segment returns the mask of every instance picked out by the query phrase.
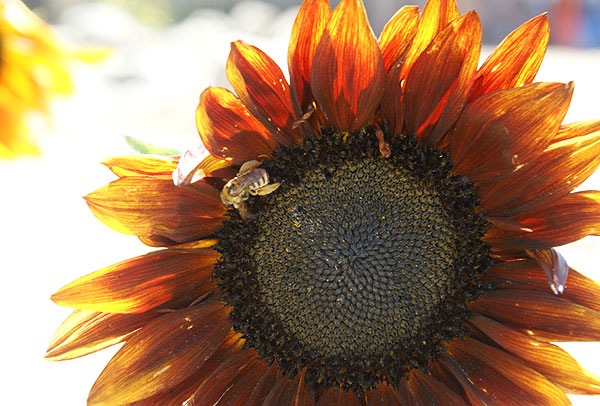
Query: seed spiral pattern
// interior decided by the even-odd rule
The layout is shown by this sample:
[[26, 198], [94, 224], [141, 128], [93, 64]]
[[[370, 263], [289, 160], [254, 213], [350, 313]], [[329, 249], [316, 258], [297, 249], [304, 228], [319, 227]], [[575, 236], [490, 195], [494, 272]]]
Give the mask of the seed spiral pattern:
[[478, 202], [472, 183], [454, 174], [448, 156], [435, 150], [425, 148], [409, 137], [396, 137], [390, 141], [391, 157], [381, 157], [375, 135], [366, 130], [359, 134], [343, 137], [330, 131], [317, 138], [310, 135], [301, 146], [277, 149], [272, 159], [262, 162], [273, 182], [281, 182], [279, 189], [270, 195], [251, 198], [247, 203], [254, 218], [244, 222], [234, 209], [218, 233], [221, 259], [213, 272], [226, 302], [233, 307], [230, 317], [235, 330], [244, 334], [246, 345], [255, 348], [263, 359], [276, 362], [284, 372], [295, 373], [306, 369], [305, 380], [316, 387], [342, 386], [360, 393], [384, 381], [397, 383], [410, 368], [424, 368], [443, 351], [443, 342], [463, 335], [462, 324], [469, 316], [465, 303], [482, 295], [490, 288], [477, 278], [490, 267], [489, 247], [481, 240], [488, 225], [477, 209]]

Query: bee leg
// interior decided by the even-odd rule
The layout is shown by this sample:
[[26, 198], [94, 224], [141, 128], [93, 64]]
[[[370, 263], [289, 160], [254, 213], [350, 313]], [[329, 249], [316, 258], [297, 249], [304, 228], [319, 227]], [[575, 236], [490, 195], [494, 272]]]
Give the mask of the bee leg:
[[280, 185], [280, 183], [274, 183], [263, 186], [255, 191], [259, 195], [267, 195], [277, 190]]
[[245, 222], [250, 220], [255, 217], [254, 216], [251, 212], [246, 203], [242, 201], [239, 205], [238, 210], [241, 218]]

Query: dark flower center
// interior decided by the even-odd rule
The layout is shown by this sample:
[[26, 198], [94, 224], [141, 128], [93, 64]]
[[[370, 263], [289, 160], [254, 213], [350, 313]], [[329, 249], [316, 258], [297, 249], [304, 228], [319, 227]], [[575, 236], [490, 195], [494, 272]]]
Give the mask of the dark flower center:
[[375, 137], [367, 130], [358, 135], [345, 137], [328, 133], [317, 139], [310, 137], [299, 147], [278, 149], [273, 159], [261, 165], [281, 187], [272, 194], [248, 201], [253, 220], [242, 221], [235, 211], [219, 232], [221, 260], [214, 270], [226, 302], [234, 307], [231, 317], [235, 330], [244, 334], [248, 345], [256, 348], [263, 359], [275, 359], [284, 371], [295, 373], [305, 368], [307, 381], [317, 386], [343, 386], [361, 392], [383, 380], [396, 382], [412, 367], [424, 367], [443, 350], [443, 342], [463, 334], [461, 325], [468, 316], [464, 303], [486, 292], [476, 277], [489, 267], [489, 247], [481, 241], [486, 223], [476, 210], [477, 199], [472, 185], [462, 177], [453, 175], [448, 157], [436, 150], [425, 150], [409, 137], [399, 137], [390, 142], [391, 157], [381, 157]]

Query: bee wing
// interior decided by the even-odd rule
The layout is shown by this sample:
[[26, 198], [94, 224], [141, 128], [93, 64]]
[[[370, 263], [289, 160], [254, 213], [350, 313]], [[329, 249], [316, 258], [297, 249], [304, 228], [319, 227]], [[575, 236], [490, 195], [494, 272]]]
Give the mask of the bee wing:
[[258, 195], [267, 195], [277, 190], [280, 185], [280, 183], [274, 183], [266, 185], [263, 187], [258, 189], [257, 192]]
[[251, 160], [246, 162], [240, 167], [237, 176], [242, 176], [249, 173], [251, 171], [261, 165], [261, 161]]

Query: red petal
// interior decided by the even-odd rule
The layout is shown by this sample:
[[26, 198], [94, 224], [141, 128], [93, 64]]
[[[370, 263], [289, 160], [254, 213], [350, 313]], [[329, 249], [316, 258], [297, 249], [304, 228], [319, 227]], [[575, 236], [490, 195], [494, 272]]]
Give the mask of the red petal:
[[358, 397], [351, 391], [346, 391], [341, 389], [333, 388], [328, 388], [323, 394], [318, 401], [316, 406], [361, 406], [361, 403]]
[[525, 84], [531, 83], [536, 75], [541, 64], [547, 47], [549, 36], [549, 25], [547, 16], [543, 14], [528, 21], [509, 34], [486, 60], [477, 73], [470, 97], [470, 101], [481, 95], [496, 90], [519, 87]]
[[555, 203], [536, 212], [515, 219], [533, 232], [524, 232], [504, 230], [493, 228], [486, 234], [485, 239], [491, 246], [497, 249], [544, 249], [562, 245], [578, 240], [586, 236], [600, 234], [600, 192], [592, 191], [571, 193]]
[[[242, 405], [243, 397], [247, 396], [252, 389], [252, 383], [258, 381], [266, 366], [262, 361], [258, 360], [256, 352], [251, 349], [245, 349], [239, 351], [226, 359], [205, 379], [191, 398], [191, 404], [204, 405], [215, 405], [220, 404], [233, 406], [234, 405]], [[229, 402], [225, 402], [221, 403], [221, 399], [226, 396], [231, 390], [233, 396], [228, 396]], [[240, 395], [241, 399], [234, 395]]]
[[380, 383], [375, 390], [368, 391], [365, 396], [367, 406], [400, 406], [405, 404], [401, 403], [394, 390], [386, 383]]
[[81, 309], [111, 313], [140, 313], [156, 307], [187, 291], [190, 286], [206, 285], [206, 291], [212, 290], [214, 286], [208, 283], [212, 274], [212, 265], [217, 262], [218, 254], [213, 249], [188, 251], [184, 250], [161, 250], [127, 260], [105, 268], [78, 279], [59, 290], [50, 298], [57, 304]]
[[217, 190], [202, 182], [183, 187], [176, 187], [170, 179], [163, 179], [143, 177], [125, 177], [112, 182], [85, 197], [92, 213], [102, 222], [115, 230], [129, 235], [144, 236], [161, 236], [177, 242], [185, 242], [198, 239], [211, 233], [220, 227], [225, 209], [221, 201]]
[[525, 165], [540, 156], [555, 135], [567, 111], [573, 91], [572, 83], [565, 85], [558, 83], [535, 83], [518, 88], [501, 90], [485, 94], [466, 106], [461, 114], [452, 136], [450, 152], [456, 172], [468, 176], [472, 182], [494, 181], [511, 176]]
[[450, 128], [457, 118], [466, 101], [480, 53], [481, 29], [479, 18], [475, 12], [469, 12], [453, 21], [437, 35], [430, 45], [415, 62], [406, 80], [404, 100], [405, 120], [408, 133], [414, 135], [434, 146]]
[[381, 52], [369, 24], [365, 10], [361, 0], [342, 0], [333, 12], [315, 54], [311, 71], [311, 85], [314, 96], [330, 122], [341, 132], [354, 132], [366, 125], [371, 118], [381, 99], [384, 88], [385, 69]]
[[249, 160], [255, 159], [261, 155], [268, 156], [277, 148], [277, 142], [271, 134], [249, 111], [234, 94], [225, 88], [207, 88], [202, 94], [196, 112], [197, 127], [201, 138], [208, 151], [214, 156], [235, 164], [240, 165]]
[[302, 138], [301, 130], [294, 128], [293, 124], [301, 115], [297, 102], [293, 100], [290, 87], [281, 70], [274, 61], [258, 48], [246, 44], [241, 41], [231, 43], [231, 51], [227, 63], [227, 76], [234, 89], [244, 104], [252, 113], [271, 133], [276, 140], [284, 145], [289, 146], [299, 143]]
[[153, 318], [158, 317], [160, 313], [152, 312], [131, 315], [121, 314], [112, 314], [79, 310], [75, 310], [61, 325], [54, 334], [49, 345], [45, 358], [52, 361], [59, 361], [77, 358], [100, 350], [121, 342]]
[[378, 41], [384, 61], [386, 72], [388, 72], [390, 68], [406, 50], [410, 45], [417, 31], [419, 15], [419, 11], [417, 6], [403, 6], [388, 22], [383, 29]]
[[263, 405], [292, 406], [314, 406], [315, 402], [313, 394], [311, 393], [312, 389], [308, 387], [304, 381], [304, 371], [295, 377], [293, 381], [285, 377], [279, 379], [265, 400]]
[[88, 400], [88, 405], [117, 404], [124, 404], [145, 398], [173, 387], [198, 370], [223, 342], [231, 326], [227, 319], [228, 313], [221, 302], [209, 302], [200, 305], [164, 315], [150, 322], [128, 340], [107, 365], [92, 388]]
[[536, 340], [509, 328], [502, 324], [481, 316], [475, 316], [468, 321], [480, 330], [507, 351], [526, 362], [529, 366], [541, 373], [549, 379], [578, 393], [593, 394], [600, 394], [600, 381], [582, 368], [575, 359], [562, 349], [552, 344]]
[[328, 0], [306, 0], [302, 4], [294, 22], [288, 52], [288, 63], [290, 74], [290, 81], [295, 91], [302, 111], [305, 111], [314, 99], [310, 85], [310, 73], [314, 55], [330, 16], [330, 8]]
[[504, 323], [511, 323], [515, 329], [525, 332], [535, 338], [543, 340], [566, 341], [598, 341], [600, 337], [600, 313], [583, 306], [571, 302], [550, 292], [543, 292], [532, 290], [510, 289], [501, 289], [491, 292], [469, 305], [470, 309]]
[[444, 356], [443, 363], [454, 375], [460, 382], [470, 400], [474, 404], [537, 406], [567, 406], [571, 404], [563, 391], [550, 382], [543, 376], [503, 351], [471, 339], [464, 340], [456, 339], [451, 342], [448, 349], [449, 355]]
[[513, 176], [504, 180], [484, 184], [479, 188], [478, 193], [481, 198], [481, 204], [489, 215], [513, 216], [530, 212], [559, 200], [578, 186], [590, 176], [600, 164], [600, 121], [578, 123], [563, 126], [557, 135], [563, 140], [551, 143], [534, 162], [520, 170]]

